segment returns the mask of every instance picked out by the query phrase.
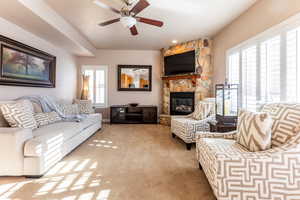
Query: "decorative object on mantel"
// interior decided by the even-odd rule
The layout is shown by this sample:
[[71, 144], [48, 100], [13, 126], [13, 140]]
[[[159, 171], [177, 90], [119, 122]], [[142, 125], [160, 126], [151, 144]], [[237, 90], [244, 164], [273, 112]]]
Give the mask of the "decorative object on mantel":
[[118, 91], [151, 91], [152, 89], [152, 66], [146, 65], [119, 65], [118, 68]]
[[81, 96], [81, 100], [88, 100], [89, 98], [89, 82], [90, 76], [86, 75], [83, 74], [82, 77], [82, 89]]
[[0, 35], [0, 85], [22, 86], [35, 87], [54, 88], [55, 86], [56, 57], [44, 52], [29, 46], [8, 38]]
[[239, 85], [237, 84], [227, 84], [227, 82], [224, 84], [217, 84], [215, 88], [216, 100], [216, 115], [217, 123], [220, 124], [236, 124], [237, 122], [237, 118], [239, 106], [238, 101], [238, 95]]
[[134, 107], [136, 107], [140, 104], [138, 103], [129, 103], [129, 106]]

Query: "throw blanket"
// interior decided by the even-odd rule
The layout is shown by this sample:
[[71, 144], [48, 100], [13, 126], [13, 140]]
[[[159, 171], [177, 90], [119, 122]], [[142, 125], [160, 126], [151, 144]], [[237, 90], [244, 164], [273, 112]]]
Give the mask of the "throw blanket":
[[79, 122], [85, 118], [86, 118], [86, 115], [67, 115], [62, 112], [62, 109], [61, 109], [59, 104], [53, 97], [45, 95], [32, 95], [30, 96], [25, 96], [18, 99], [18, 100], [22, 100], [25, 99], [38, 104], [41, 106], [43, 112], [55, 112], [65, 121], [75, 121]]

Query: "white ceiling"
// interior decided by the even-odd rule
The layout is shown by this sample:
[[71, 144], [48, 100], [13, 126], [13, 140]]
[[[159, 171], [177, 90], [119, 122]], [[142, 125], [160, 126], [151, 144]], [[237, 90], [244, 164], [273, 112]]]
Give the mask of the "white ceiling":
[[[178, 40], [178, 42], [182, 42], [205, 37], [211, 37], [232, 21], [257, 1], [255, 0], [148, 0], [151, 5], [138, 15], [145, 17], [164, 21], [164, 27], [160, 28], [140, 23], [137, 26], [139, 36], [132, 36], [128, 30], [118, 23], [105, 27], [98, 26], [98, 23], [119, 17], [118, 15], [108, 10], [99, 7], [94, 4], [92, 0], [0, 0], [0, 17], [4, 18], [38, 36], [77, 55], [84, 56], [90, 56], [95, 54], [96, 49], [124, 49], [147, 50], [157, 50], [172, 45], [172, 40]], [[121, 0], [99, 0], [118, 9], [122, 7]]]
[[[132, 36], [127, 28], [126, 30], [120, 23], [118, 23], [105, 27], [99, 27], [97, 24], [101, 22], [119, 17], [118, 15], [108, 10], [99, 7], [94, 4], [92, 0], [45, 0], [54, 10], [71, 24], [80, 32], [98, 49], [144, 49], [155, 50], [172, 45], [171, 41], [176, 40], [182, 42], [203, 37], [212, 37], [219, 31], [255, 3], [257, 0], [148, 0], [151, 5], [138, 15], [145, 17], [164, 21], [165, 25], [161, 28], [139, 23], [137, 27], [139, 34], [138, 36]], [[123, 6], [119, 0], [99, 0], [119, 9]]]

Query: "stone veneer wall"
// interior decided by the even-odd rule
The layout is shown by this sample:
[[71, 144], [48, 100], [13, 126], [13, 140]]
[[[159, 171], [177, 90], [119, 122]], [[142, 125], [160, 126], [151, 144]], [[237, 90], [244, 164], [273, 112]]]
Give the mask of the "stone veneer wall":
[[[167, 49], [162, 49], [162, 57], [178, 54], [190, 51], [195, 50], [196, 56], [196, 73], [201, 74], [201, 78], [197, 79], [196, 86], [193, 85], [192, 80], [188, 79], [171, 80], [169, 81], [165, 80], [163, 83], [162, 114], [170, 114], [170, 92], [195, 92], [195, 102], [203, 99], [208, 97], [212, 97], [213, 93], [212, 76], [213, 76], [212, 53], [212, 40], [202, 39], [197, 40], [191, 41], [173, 46]], [[164, 70], [163, 61], [162, 63], [162, 66]], [[163, 73], [164, 75], [164, 71], [162, 69]]]

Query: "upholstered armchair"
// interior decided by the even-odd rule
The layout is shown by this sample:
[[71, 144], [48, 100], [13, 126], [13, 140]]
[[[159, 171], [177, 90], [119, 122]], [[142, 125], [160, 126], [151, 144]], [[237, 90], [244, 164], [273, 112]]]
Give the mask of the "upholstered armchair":
[[193, 117], [193, 113], [189, 115], [185, 116], [172, 116], [171, 121], [171, 131], [173, 138], [178, 137], [184, 141], [186, 145], [187, 150], [191, 149], [192, 144], [196, 142], [196, 137], [197, 133], [208, 131], [210, 130], [210, 127], [209, 122], [214, 123], [215, 121], [215, 116], [214, 101], [203, 101], [205, 102], [212, 105], [212, 108], [209, 114], [205, 119], [199, 120], [195, 120]]
[[[275, 121], [273, 126], [272, 133], [279, 130], [280, 135], [276, 135], [272, 136], [272, 148], [265, 151], [251, 152], [241, 145], [236, 142], [237, 131], [226, 133], [217, 133], [203, 132], [200, 134], [196, 134], [196, 149], [197, 159], [199, 163], [199, 167], [204, 171], [217, 199], [220, 200], [237, 199], [242, 200], [254, 199], [267, 200], [273, 199], [284, 200], [293, 200], [300, 199], [300, 133], [296, 126], [300, 125], [299, 121], [300, 105], [291, 106], [287, 105], [274, 104], [265, 108], [264, 112], [270, 112]], [[292, 130], [294, 126], [294, 135], [286, 137], [289, 131], [285, 128]]]

